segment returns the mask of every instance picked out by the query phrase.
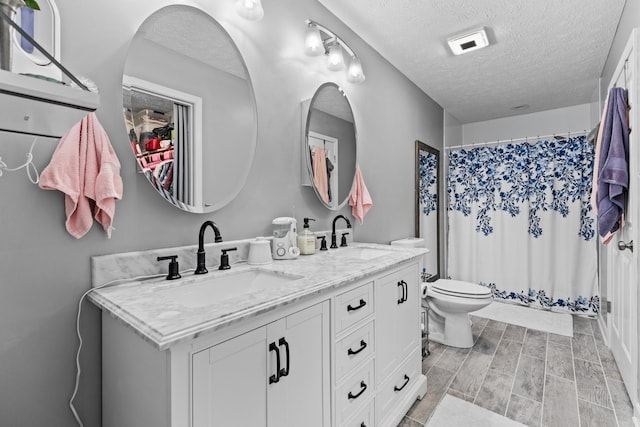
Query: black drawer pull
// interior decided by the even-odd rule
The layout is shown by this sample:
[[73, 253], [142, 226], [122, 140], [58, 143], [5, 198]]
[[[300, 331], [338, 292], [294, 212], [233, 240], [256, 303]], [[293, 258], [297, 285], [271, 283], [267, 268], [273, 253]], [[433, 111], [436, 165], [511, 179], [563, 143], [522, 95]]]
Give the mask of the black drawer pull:
[[408, 383], [409, 383], [410, 379], [405, 373], [404, 378], [404, 382], [401, 387], [394, 386], [394, 391], [397, 392], [401, 391]]
[[270, 376], [269, 380], [269, 384], [276, 383], [278, 383], [280, 378], [281, 369], [280, 368], [280, 354], [279, 349], [275, 342], [271, 342], [269, 346], [269, 351], [275, 351], [276, 355], [276, 373]]
[[279, 377], [284, 377], [289, 375], [290, 363], [290, 355], [289, 344], [284, 337], [283, 337], [279, 339], [278, 345], [279, 347], [284, 345], [285, 346], [286, 358], [286, 368], [280, 369]]
[[347, 311], [353, 311], [358, 310], [362, 308], [366, 305], [366, 301], [364, 299], [360, 299], [359, 305], [355, 307], [354, 307], [350, 305], [347, 306]]
[[366, 391], [367, 387], [366, 383], [363, 381], [361, 381], [360, 386], [361, 386], [361, 390], [356, 394], [355, 395], [350, 392], [348, 394], [348, 398], [351, 399], [356, 399]]
[[359, 353], [364, 350], [367, 346], [367, 343], [363, 340], [361, 340], [360, 343], [360, 348], [356, 350], [352, 350], [350, 347], [348, 350], [348, 355], [355, 355]]

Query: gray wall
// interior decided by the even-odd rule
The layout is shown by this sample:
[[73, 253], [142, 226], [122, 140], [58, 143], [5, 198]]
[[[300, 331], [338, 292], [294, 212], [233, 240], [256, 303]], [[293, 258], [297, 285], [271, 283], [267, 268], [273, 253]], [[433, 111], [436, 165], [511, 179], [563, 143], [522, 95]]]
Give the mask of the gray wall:
[[[110, 241], [97, 225], [81, 240], [73, 239], [64, 228], [63, 194], [43, 190], [29, 183], [24, 173], [6, 173], [0, 179], [0, 241], [0, 426], [67, 426], [75, 424], [67, 404], [74, 384], [76, 347], [75, 324], [78, 298], [90, 288], [90, 255], [194, 244], [200, 223], [210, 218], [218, 222], [225, 240], [272, 234], [271, 218], [284, 215], [317, 217], [316, 230], [328, 228], [335, 213], [324, 209], [311, 189], [299, 187], [300, 131], [300, 100], [309, 99], [320, 84], [332, 80], [345, 88], [353, 107], [358, 129], [361, 169], [375, 204], [362, 225], [355, 226], [356, 240], [382, 242], [412, 235], [414, 228], [414, 140], [419, 139], [438, 148], [442, 147], [443, 110], [314, 0], [264, 1], [265, 19], [255, 24], [236, 17], [232, 1], [195, 1], [225, 26], [243, 54], [252, 78], [258, 104], [258, 144], [254, 164], [245, 187], [234, 201], [214, 214], [196, 215], [179, 211], [161, 198], [135, 169], [122, 118], [121, 79], [129, 42], [144, 18], [169, 1], [137, 2], [114, 0], [106, 2], [58, 0], [62, 23], [62, 62], [76, 74], [91, 78], [101, 90], [101, 104], [97, 116], [109, 135], [123, 166], [124, 198], [117, 205], [113, 236]], [[306, 17], [316, 20], [339, 34], [360, 56], [368, 79], [362, 85], [347, 84], [344, 74], [327, 72], [320, 59], [302, 55]], [[99, 426], [101, 417], [100, 328], [99, 310], [85, 302], [80, 327], [84, 339], [81, 385], [76, 403], [86, 426]], [[31, 139], [4, 134], [0, 154], [9, 166], [22, 162]], [[57, 141], [43, 139], [34, 150], [35, 164], [41, 170], [47, 165]], [[351, 215], [348, 206], [342, 213]]]
[[570, 132], [588, 133], [592, 129], [590, 118], [590, 104], [582, 104], [574, 106], [561, 108], [539, 112], [462, 125], [463, 144], [479, 143], [499, 140], [507, 142], [511, 138], [531, 138], [536, 139], [537, 136], [545, 136]]

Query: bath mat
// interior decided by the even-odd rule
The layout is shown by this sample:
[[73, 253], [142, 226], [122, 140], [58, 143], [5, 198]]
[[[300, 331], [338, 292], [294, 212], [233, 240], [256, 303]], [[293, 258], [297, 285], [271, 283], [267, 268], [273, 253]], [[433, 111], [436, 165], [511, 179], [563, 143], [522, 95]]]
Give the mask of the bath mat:
[[528, 328], [573, 337], [573, 320], [571, 314], [554, 312], [512, 304], [494, 301], [486, 307], [480, 310], [471, 313], [471, 315], [509, 323]]
[[435, 410], [425, 427], [449, 427], [453, 426], [460, 427], [521, 427], [525, 425], [508, 418], [495, 413], [453, 396], [446, 394]]

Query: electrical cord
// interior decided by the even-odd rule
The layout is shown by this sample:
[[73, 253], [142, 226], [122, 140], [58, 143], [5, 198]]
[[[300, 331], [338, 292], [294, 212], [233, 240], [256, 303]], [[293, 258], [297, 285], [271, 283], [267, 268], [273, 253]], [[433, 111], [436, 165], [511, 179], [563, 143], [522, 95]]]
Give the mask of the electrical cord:
[[32, 142], [29, 150], [26, 155], [27, 161], [18, 167], [10, 168], [4, 163], [0, 156], [0, 176], [3, 176], [3, 171], [7, 171], [12, 172], [17, 171], [23, 168], [26, 168], [27, 174], [30, 181], [34, 184], [38, 184], [39, 180], [39, 174], [37, 169], [33, 163], [33, 156], [32, 152], [38, 137], [36, 136]]
[[[80, 321], [82, 308], [82, 304], [87, 295], [93, 291], [99, 289], [116, 285], [122, 282], [130, 282], [166, 276], [163, 272], [162, 274], [158, 274], [142, 276], [131, 278], [116, 279], [90, 289], [83, 294], [79, 300], [76, 321], [76, 333], [79, 343], [76, 355], [76, 369], [75, 384], [73, 392], [69, 402], [70, 409], [77, 423], [81, 427], [85, 427], [81, 420], [73, 403], [78, 391], [80, 378], [81, 374], [80, 357], [83, 341], [80, 330]], [[181, 274], [196, 270], [193, 268], [182, 271]]]

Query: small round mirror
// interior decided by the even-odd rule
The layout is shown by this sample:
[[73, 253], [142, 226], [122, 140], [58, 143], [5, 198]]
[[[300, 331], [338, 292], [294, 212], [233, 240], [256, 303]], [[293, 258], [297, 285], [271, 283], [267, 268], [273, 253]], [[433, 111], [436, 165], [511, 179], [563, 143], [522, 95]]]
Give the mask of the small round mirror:
[[237, 47], [225, 29], [212, 17], [198, 8], [184, 5], [172, 5], [160, 9], [146, 19], [133, 38], [125, 65], [123, 80], [124, 114], [127, 133], [140, 172], [144, 174], [158, 193], [175, 206], [186, 211], [198, 213], [211, 212], [224, 206], [236, 197], [245, 183], [254, 157], [257, 133], [257, 116], [255, 98], [247, 68]]
[[307, 167], [310, 183], [322, 203], [331, 210], [337, 210], [343, 207], [349, 198], [355, 176], [357, 156], [356, 126], [351, 106], [344, 91], [334, 83], [325, 83], [318, 88], [310, 102], [307, 115], [304, 148], [304, 156]]

